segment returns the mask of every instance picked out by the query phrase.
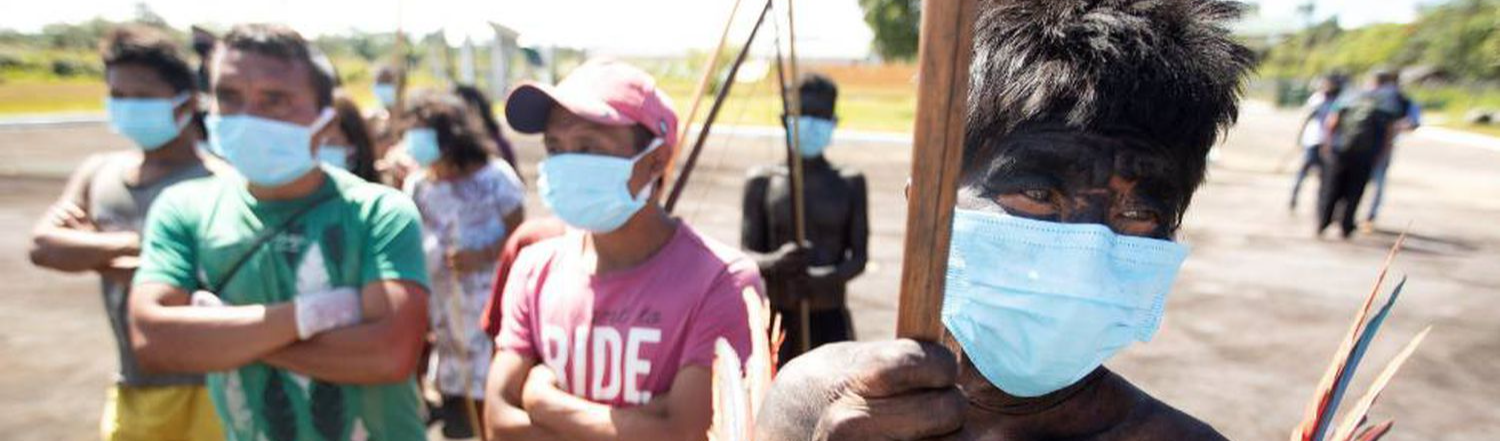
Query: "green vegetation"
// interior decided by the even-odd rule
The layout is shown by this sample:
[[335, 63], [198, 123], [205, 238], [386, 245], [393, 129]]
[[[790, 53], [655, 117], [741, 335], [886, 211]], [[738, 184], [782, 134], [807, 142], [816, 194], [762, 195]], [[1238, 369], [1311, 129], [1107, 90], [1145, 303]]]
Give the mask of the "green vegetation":
[[1409, 24], [1377, 24], [1354, 29], [1343, 29], [1333, 20], [1312, 26], [1262, 50], [1261, 76], [1280, 85], [1274, 91], [1280, 104], [1293, 104], [1308, 91], [1302, 86], [1318, 76], [1331, 72], [1340, 72], [1353, 75], [1358, 84], [1362, 84], [1364, 74], [1376, 68], [1407, 68], [1408, 92], [1426, 109], [1448, 125], [1462, 125], [1462, 116], [1475, 109], [1500, 110], [1500, 0], [1450, 0], [1423, 7], [1417, 19]]

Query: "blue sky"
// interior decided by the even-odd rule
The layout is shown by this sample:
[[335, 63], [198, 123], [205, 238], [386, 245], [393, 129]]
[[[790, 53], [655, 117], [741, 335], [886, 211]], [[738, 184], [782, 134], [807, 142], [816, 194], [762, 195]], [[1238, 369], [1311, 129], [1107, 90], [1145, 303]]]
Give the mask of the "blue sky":
[[[424, 33], [442, 29], [455, 44], [468, 35], [483, 40], [490, 20], [521, 30], [523, 43], [550, 43], [589, 48], [604, 53], [655, 54], [666, 55], [713, 45], [732, 0], [244, 0], [234, 2], [217, 0], [147, 0], [147, 4], [174, 26], [185, 27], [191, 24], [230, 24], [243, 21], [283, 22], [309, 34], [339, 33], [351, 29], [393, 31], [399, 22], [406, 30]], [[867, 53], [870, 36], [855, 0], [797, 0], [799, 56], [857, 58]], [[0, 28], [34, 31], [49, 23], [82, 21], [98, 16], [117, 20], [132, 17], [136, 2], [127, 0], [0, 0]], [[1417, 4], [1433, 0], [1317, 0], [1318, 16], [1339, 15], [1342, 24], [1354, 26], [1375, 22], [1404, 22], [1413, 19]], [[1274, 19], [1294, 19], [1296, 6], [1305, 0], [1258, 0], [1263, 16]], [[759, 1], [744, 0], [739, 35], [743, 35]], [[670, 26], [662, 26], [662, 17], [669, 17]]]

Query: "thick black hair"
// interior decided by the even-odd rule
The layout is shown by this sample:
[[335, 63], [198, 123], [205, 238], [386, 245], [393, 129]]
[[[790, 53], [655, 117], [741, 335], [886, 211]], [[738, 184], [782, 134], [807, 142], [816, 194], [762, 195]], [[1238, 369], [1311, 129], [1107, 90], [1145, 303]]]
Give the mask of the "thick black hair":
[[838, 88], [831, 78], [819, 73], [809, 73], [803, 75], [797, 86], [799, 97], [800, 114], [805, 115], [831, 119], [836, 115], [836, 104], [838, 96]]
[[334, 96], [333, 107], [337, 115], [337, 126], [349, 142], [353, 150], [347, 160], [348, 170], [353, 174], [369, 182], [379, 183], [380, 179], [374, 167], [375, 157], [373, 137], [368, 129], [359, 107], [349, 95], [342, 91], [337, 91]]
[[106, 69], [125, 64], [134, 64], [144, 66], [154, 70], [161, 79], [179, 93], [193, 90], [195, 75], [183, 53], [165, 32], [150, 27], [137, 25], [123, 25], [110, 30], [104, 37], [100, 45], [100, 54]]
[[311, 82], [317, 95], [318, 105], [324, 107], [332, 105], [334, 88], [338, 85], [337, 76], [329, 59], [319, 50], [310, 44], [296, 31], [287, 26], [275, 24], [241, 24], [232, 28], [222, 40], [224, 47], [263, 55], [286, 61], [305, 63], [309, 69]]
[[1074, 131], [1118, 139], [1130, 139], [1129, 145], [1144, 146], [1168, 156], [1173, 181], [1186, 190], [1178, 208], [1185, 209], [1188, 196], [1204, 178], [1207, 153], [1223, 132], [1236, 121], [1243, 80], [1253, 68], [1254, 53], [1232, 40], [1226, 25], [1244, 10], [1240, 2], [1221, 0], [992, 0], [984, 2], [975, 29], [965, 140], [965, 173], [970, 173], [1005, 146], [1010, 135], [1028, 131]]
[[467, 104], [461, 97], [452, 93], [429, 90], [424, 90], [413, 95], [406, 103], [405, 116], [408, 120], [405, 127], [425, 126], [435, 130], [441, 156], [439, 161], [445, 161], [459, 169], [464, 169], [473, 165], [487, 163], [490, 159], [490, 152], [495, 150], [489, 137], [476, 116], [470, 114]]

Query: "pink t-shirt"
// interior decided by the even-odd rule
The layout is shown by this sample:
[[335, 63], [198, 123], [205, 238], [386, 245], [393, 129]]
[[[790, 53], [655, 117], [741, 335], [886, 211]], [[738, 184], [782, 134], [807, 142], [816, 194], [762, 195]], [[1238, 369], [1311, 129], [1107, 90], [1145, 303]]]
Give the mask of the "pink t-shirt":
[[751, 348], [751, 331], [749, 322], [745, 288], [753, 289], [758, 302], [764, 291], [756, 265], [743, 253], [702, 236], [682, 222], [673, 237], [655, 255], [634, 268], [596, 275], [580, 265], [584, 234], [578, 230], [526, 247], [517, 259], [505, 287], [503, 325], [496, 340], [497, 350], [512, 351], [551, 367], [568, 393], [599, 403], [620, 407], [644, 404], [654, 396], [667, 392], [678, 372], [686, 366], [712, 366], [715, 341], [722, 336], [737, 350], [743, 363]]

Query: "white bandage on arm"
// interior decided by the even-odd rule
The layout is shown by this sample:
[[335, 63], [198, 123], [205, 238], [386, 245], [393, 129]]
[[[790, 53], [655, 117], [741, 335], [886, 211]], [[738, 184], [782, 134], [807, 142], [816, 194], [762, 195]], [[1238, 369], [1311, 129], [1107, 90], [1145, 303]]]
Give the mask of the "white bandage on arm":
[[359, 291], [354, 288], [345, 287], [322, 291], [298, 294], [294, 299], [296, 325], [299, 339], [305, 340], [325, 331], [359, 323], [362, 315]]

